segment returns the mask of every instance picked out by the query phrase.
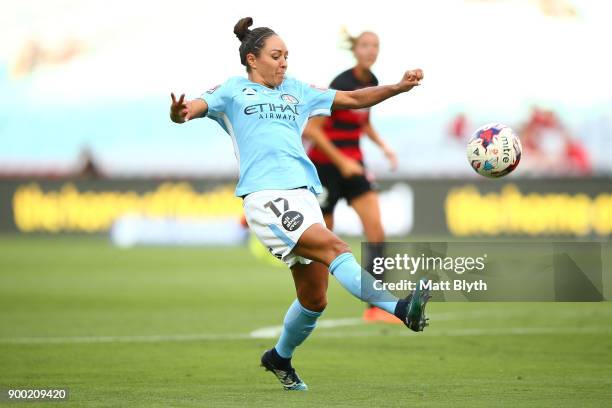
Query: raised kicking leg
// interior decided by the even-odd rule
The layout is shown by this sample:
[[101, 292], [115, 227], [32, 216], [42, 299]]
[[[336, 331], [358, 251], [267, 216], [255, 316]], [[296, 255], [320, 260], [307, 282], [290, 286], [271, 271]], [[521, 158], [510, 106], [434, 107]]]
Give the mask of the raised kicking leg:
[[339, 282], [343, 287], [356, 297], [395, 315], [408, 327], [414, 331], [422, 331], [427, 324], [427, 320], [424, 312], [425, 306], [429, 298], [429, 291], [420, 289], [420, 285], [417, 285], [417, 289], [405, 299], [398, 299], [389, 292], [378, 291], [374, 289], [373, 284], [375, 279], [367, 272], [362, 269], [351, 252], [349, 246], [332, 232], [320, 224], [313, 224], [303, 233], [292, 252], [302, 257], [320, 262], [328, 267], [330, 272]]

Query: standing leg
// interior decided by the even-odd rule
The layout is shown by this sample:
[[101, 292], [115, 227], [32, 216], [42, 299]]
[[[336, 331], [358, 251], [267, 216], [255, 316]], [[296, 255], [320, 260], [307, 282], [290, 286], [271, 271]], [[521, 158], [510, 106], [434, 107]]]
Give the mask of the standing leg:
[[327, 305], [326, 293], [328, 285], [328, 271], [326, 266], [317, 262], [306, 265], [297, 263], [291, 267], [297, 294], [297, 299], [291, 304], [284, 318], [283, 329], [276, 345], [262, 356], [261, 363], [268, 370], [273, 372], [286, 390], [307, 390], [307, 386], [299, 377], [291, 365], [291, 359], [295, 350], [310, 334], [314, 330], [317, 320]]
[[287, 359], [291, 358], [296, 347], [298, 346], [305, 340], [315, 327], [317, 319], [321, 315], [327, 304], [327, 300], [326, 293], [328, 285], [328, 274], [327, 267], [317, 262], [314, 262], [308, 265], [300, 264], [294, 265], [291, 269], [295, 284], [297, 294], [297, 298], [292, 304], [286, 314], [281, 335], [275, 348], [280, 357]]

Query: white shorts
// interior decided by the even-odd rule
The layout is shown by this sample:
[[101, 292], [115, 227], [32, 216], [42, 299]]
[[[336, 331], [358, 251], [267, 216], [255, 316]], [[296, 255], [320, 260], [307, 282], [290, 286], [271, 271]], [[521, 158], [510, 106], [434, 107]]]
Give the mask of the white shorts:
[[267, 190], [251, 193], [244, 198], [243, 205], [246, 219], [251, 229], [271, 254], [284, 262], [290, 267], [298, 263], [309, 264], [311, 260], [296, 255], [291, 252], [301, 236], [311, 225], [318, 223], [325, 225], [323, 216], [315, 194], [306, 188], [287, 190]]

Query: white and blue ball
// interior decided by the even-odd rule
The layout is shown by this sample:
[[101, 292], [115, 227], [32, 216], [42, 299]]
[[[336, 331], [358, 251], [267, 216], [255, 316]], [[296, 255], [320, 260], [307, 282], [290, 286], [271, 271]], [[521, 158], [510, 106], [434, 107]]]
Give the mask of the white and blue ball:
[[522, 151], [522, 147], [519, 138], [511, 128], [502, 124], [495, 123], [485, 125], [477, 129], [469, 140], [467, 147], [467, 157], [471, 167], [479, 174], [491, 178], [498, 178], [506, 175], [513, 171], [518, 165], [520, 161]]

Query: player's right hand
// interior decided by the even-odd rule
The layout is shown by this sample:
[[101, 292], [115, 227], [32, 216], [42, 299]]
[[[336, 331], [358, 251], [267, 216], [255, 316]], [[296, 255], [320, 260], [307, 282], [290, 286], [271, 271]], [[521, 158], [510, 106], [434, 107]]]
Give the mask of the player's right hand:
[[178, 100], [177, 100], [174, 94], [175, 93], [171, 93], [171, 97], [172, 101], [170, 109], [170, 115], [173, 120], [179, 122], [183, 122], [188, 120], [188, 116], [189, 110], [187, 103], [184, 99], [185, 95], [182, 93]]
[[343, 178], [349, 178], [355, 176], [359, 176], [364, 174], [364, 169], [362, 165], [357, 161], [351, 158], [346, 157], [343, 161], [343, 163], [339, 166], [339, 170]]

